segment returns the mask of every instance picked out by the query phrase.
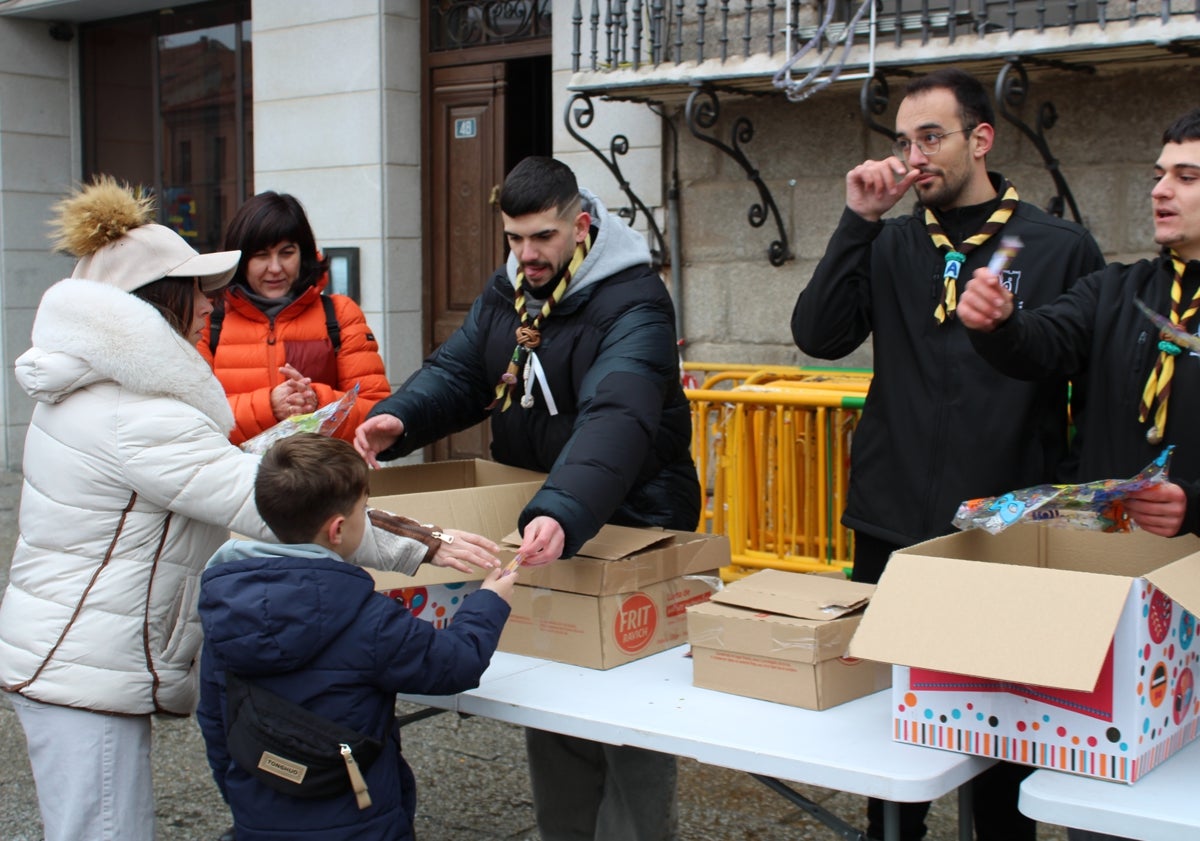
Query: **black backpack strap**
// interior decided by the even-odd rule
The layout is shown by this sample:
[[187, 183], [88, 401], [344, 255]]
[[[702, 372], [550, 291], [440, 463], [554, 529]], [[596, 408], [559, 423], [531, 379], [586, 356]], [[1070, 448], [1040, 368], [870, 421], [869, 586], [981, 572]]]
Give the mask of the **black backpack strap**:
[[222, 326], [225, 315], [225, 300], [223, 295], [213, 303], [213, 310], [210, 316], [210, 331], [209, 342], [210, 352], [215, 358], [215, 353], [219, 340]]
[[[340, 350], [341, 342], [341, 333], [333, 301], [323, 293], [320, 297], [325, 316], [326, 328], [335, 354]], [[210, 351], [215, 357], [215, 352], [218, 345], [225, 312], [224, 298], [222, 297], [215, 302], [213, 311], [210, 317], [210, 330], [209, 343]]]
[[341, 343], [340, 326], [337, 320], [334, 303], [329, 296], [322, 294], [320, 297], [324, 310], [326, 322], [326, 327], [335, 355], [340, 349]]

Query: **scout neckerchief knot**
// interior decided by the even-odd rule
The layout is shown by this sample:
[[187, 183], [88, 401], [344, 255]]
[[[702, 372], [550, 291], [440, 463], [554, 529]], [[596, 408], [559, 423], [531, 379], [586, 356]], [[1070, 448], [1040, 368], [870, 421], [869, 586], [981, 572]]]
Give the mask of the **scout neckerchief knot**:
[[928, 231], [935, 246], [944, 253], [945, 261], [943, 276], [943, 295], [935, 310], [934, 316], [939, 325], [952, 315], [957, 305], [957, 290], [956, 283], [967, 255], [998, 232], [1011, 217], [1019, 201], [1017, 190], [1006, 181], [1000, 203], [979, 231], [966, 239], [959, 249], [954, 247], [930, 208], [925, 208], [925, 220]]
[[520, 320], [516, 333], [516, 345], [505, 370], [495, 388], [495, 398], [486, 408], [490, 410], [500, 405], [500, 412], [509, 410], [512, 400], [512, 390], [519, 374], [523, 377], [524, 393], [520, 401], [522, 407], [528, 409], [534, 405], [533, 388], [536, 383], [540, 384], [550, 415], [557, 415], [557, 409], [535, 351], [541, 342], [540, 327], [565, 294], [569, 283], [586, 257], [591, 245], [590, 232], [583, 242], [577, 244], [573, 257], [552, 292], [535, 316], [531, 319], [524, 289], [525, 279], [523, 271], [518, 272], [515, 287], [514, 306]]
[[[1169, 334], [1164, 332], [1158, 344], [1159, 354], [1157, 361], [1147, 380], [1140, 405], [1139, 422], [1145, 422], [1153, 414], [1153, 423], [1146, 433], [1147, 442], [1156, 445], [1162, 442], [1165, 429], [1168, 401], [1175, 364], [1175, 356], [1181, 352], [1180, 346], [1171, 340]], [[1180, 312], [1182, 303], [1182, 280], [1186, 263], [1172, 250], [1170, 254], [1174, 273], [1171, 289], [1171, 306], [1170, 319], [1172, 324], [1184, 329], [1200, 308], [1200, 285], [1196, 289], [1185, 311]]]

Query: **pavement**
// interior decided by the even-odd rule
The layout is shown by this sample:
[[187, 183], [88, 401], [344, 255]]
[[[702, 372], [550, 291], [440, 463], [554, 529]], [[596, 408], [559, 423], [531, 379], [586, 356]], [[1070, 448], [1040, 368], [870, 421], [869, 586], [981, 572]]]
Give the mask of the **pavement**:
[[[539, 841], [532, 812], [522, 730], [516, 726], [480, 718], [446, 713], [407, 725], [403, 731], [403, 749], [418, 782], [417, 838], [421, 841]], [[745, 773], [704, 765], [689, 759], [679, 759], [680, 841], [830, 841], [840, 836]], [[232, 823], [210, 775], [204, 756], [203, 743], [194, 720], [157, 717], [152, 754], [158, 821], [157, 841], [215, 841]], [[41, 824], [22, 731], [7, 699], [0, 697], [0, 841], [42, 841]], [[16, 540], [20, 474], [0, 472], [0, 586], [6, 586], [12, 548]], [[792, 783], [794, 789], [855, 826], [865, 826], [865, 799], [859, 796]], [[957, 800], [952, 793], [935, 802], [930, 812], [928, 841], [957, 841]], [[1066, 841], [1065, 829], [1043, 826], [1038, 829], [1040, 841]], [[713, 721], [713, 727], [737, 727], [737, 720]], [[420, 709], [402, 702], [397, 708], [402, 714]]]

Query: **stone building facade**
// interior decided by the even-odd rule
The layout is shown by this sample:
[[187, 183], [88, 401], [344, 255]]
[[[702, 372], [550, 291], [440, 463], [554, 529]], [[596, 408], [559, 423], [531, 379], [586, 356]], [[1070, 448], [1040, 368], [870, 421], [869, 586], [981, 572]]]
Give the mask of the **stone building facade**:
[[[719, 61], [707, 57], [632, 71], [626, 62], [591, 70], [591, 12], [596, 9], [602, 34], [610, 3], [543, 0], [532, 4], [552, 25], [543, 47], [549, 64], [548, 149], [575, 167], [581, 181], [614, 208], [631, 204], [609, 162], [656, 219], [668, 254], [662, 275], [677, 297], [685, 359], [704, 362], [807, 363], [791, 343], [788, 321], [795, 298], [807, 281], [842, 208], [844, 172], [864, 159], [886, 155], [888, 140], [866, 126], [860, 104], [860, 52], [847, 65], [847, 78], [799, 102], [791, 102], [769, 84], [781, 64], [782, 34], [770, 55], [757, 34], [747, 56]], [[396, 0], [252, 0], [247, 25], [253, 41], [253, 149], [248, 184], [301, 196], [322, 246], [358, 248], [362, 306], [381, 341], [390, 378], [400, 383], [431, 346], [430, 159], [429, 67], [436, 62], [424, 48], [430, 9], [448, 4]], [[962, 64], [992, 86], [1009, 53], [1029, 67], [1029, 97], [1020, 114], [1031, 125], [1039, 103], [1052, 102], [1059, 119], [1045, 135], [1087, 223], [1110, 259], [1132, 259], [1152, 253], [1149, 193], [1161, 132], [1175, 116], [1198, 104], [1200, 23], [1190, 11], [1162, 21], [1145, 4], [1135, 20], [1121, 19], [1115, 2], [1108, 26], [992, 34], [947, 45], [917, 40], [880, 46], [874, 60], [891, 82], [891, 102], [877, 121], [890, 125], [906, 76], [945, 63]], [[12, 377], [12, 362], [26, 347], [39, 295], [72, 267], [69, 258], [49, 253], [45, 227], [53, 202], [85, 175], [83, 108], [88, 92], [75, 31], [94, 22], [205, 5], [154, 0], [0, 0], [0, 368], [0, 461], [17, 468], [31, 405]], [[727, 141], [739, 118], [754, 128], [741, 147], [777, 206], [791, 256], [777, 267], [766, 259], [776, 223], [752, 228], [746, 217], [760, 195], [740, 164], [691, 133], [685, 111], [689, 92], [705, 81], [722, 97], [714, 135]], [[1026, 198], [1044, 205], [1056, 192], [1036, 147], [1018, 129], [1000, 120], [992, 167], [1006, 173]], [[567, 109], [580, 91], [591, 95], [595, 119], [576, 132], [603, 154], [599, 156], [576, 141]], [[665, 6], [694, 15], [697, 3], [647, 3], [622, 3], [648, 21]], [[754, 1], [754, 15], [779, 14], [769, 32], [782, 32], [784, 8], [801, 4]], [[842, 364], [870, 366], [870, 350], [865, 347]], [[477, 266], [480, 282], [500, 255]], [[694, 18], [686, 18], [685, 40], [695, 37]], [[619, 155], [610, 151], [618, 134], [627, 144]], [[709, 57], [716, 48], [716, 28], [710, 30]], [[510, 84], [510, 99], [528, 95]], [[740, 17], [725, 27], [740, 33]]]

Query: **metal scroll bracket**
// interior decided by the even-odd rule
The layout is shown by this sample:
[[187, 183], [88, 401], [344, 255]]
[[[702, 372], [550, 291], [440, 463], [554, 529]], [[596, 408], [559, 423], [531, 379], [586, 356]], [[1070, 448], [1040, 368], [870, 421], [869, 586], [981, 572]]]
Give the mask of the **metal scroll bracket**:
[[864, 80], [860, 93], [860, 104], [862, 116], [865, 124], [868, 128], [886, 137], [891, 142], [896, 141], [897, 135], [895, 131], [878, 122], [874, 117], [887, 113], [889, 102], [889, 87], [883, 71], [877, 72]]
[[589, 94], [577, 91], [568, 102], [564, 114], [565, 126], [569, 134], [580, 144], [589, 150], [603, 162], [629, 200], [631, 206], [614, 211], [633, 226], [639, 212], [644, 214], [653, 242], [651, 246], [651, 265], [657, 271], [664, 263], [666, 252], [662, 233], [653, 215], [632, 188], [622, 172], [617, 159], [629, 153], [630, 143], [624, 134], [614, 134], [609, 143], [609, 155], [604, 153], [592, 143], [583, 137], [579, 130], [588, 128], [595, 120], [595, 109]]
[[735, 120], [730, 135], [732, 144], [727, 144], [700, 131], [712, 129], [719, 117], [719, 106], [715, 92], [708, 87], [696, 87], [686, 102], [685, 115], [688, 128], [696, 138], [715, 147], [739, 164], [757, 188], [761, 200], [749, 207], [748, 220], [752, 227], [762, 227], [770, 214], [774, 220], [780, 236], [768, 246], [768, 257], [770, 264], [777, 267], [793, 257], [788, 244], [788, 237], [776, 204], [769, 190], [742, 150], [742, 145], [752, 140], [755, 130], [749, 119], [743, 116]]
[[1073, 219], [1082, 224], [1082, 217], [1057, 160], [1051, 153], [1044, 132], [1053, 127], [1058, 117], [1056, 107], [1051, 102], [1043, 102], [1038, 108], [1035, 127], [1028, 126], [1010, 109], [1020, 109], [1027, 99], [1029, 86], [1027, 73], [1019, 59], [1012, 56], [998, 74], [995, 87], [995, 100], [1001, 116], [1027, 136], [1039, 153], [1054, 182], [1058, 194], [1049, 201], [1047, 211], [1062, 218], [1065, 206], [1069, 206]]

